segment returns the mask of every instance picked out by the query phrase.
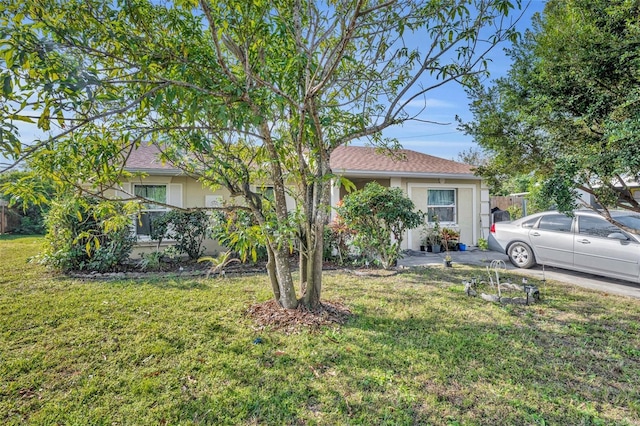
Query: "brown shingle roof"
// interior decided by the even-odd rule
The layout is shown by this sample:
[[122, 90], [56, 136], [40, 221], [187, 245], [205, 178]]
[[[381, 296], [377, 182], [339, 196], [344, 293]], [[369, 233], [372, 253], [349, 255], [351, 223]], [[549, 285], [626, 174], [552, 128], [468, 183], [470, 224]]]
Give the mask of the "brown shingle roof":
[[[413, 175], [417, 174], [430, 175], [463, 175], [468, 176], [473, 175], [472, 166], [406, 149], [398, 151], [401, 156], [378, 153], [375, 148], [369, 147], [350, 146], [346, 147], [342, 146], [335, 149], [331, 155], [331, 168], [336, 173], [362, 172], [404, 174]], [[159, 158], [160, 150], [154, 145], [143, 144], [132, 152], [125, 167], [130, 170], [175, 172], [179, 170], [169, 162], [162, 163]]]
[[156, 145], [141, 144], [138, 148], [133, 150], [126, 163], [126, 169], [131, 170], [142, 170], [146, 171], [151, 170], [159, 170], [174, 171], [178, 169], [169, 162], [163, 163], [160, 159], [160, 151]]
[[376, 152], [376, 148], [368, 147], [350, 146], [346, 147], [342, 146], [335, 149], [331, 155], [331, 168], [335, 173], [354, 172], [392, 172], [396, 174], [413, 174], [450, 175], [474, 175], [469, 165], [405, 149], [399, 151], [403, 158]]

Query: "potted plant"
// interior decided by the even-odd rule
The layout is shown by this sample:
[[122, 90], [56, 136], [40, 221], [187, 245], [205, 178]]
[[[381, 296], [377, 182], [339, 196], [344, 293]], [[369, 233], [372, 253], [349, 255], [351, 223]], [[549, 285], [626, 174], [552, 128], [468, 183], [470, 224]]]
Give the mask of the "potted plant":
[[441, 232], [438, 215], [432, 216], [433, 221], [431, 224], [427, 224], [429, 231], [427, 235], [427, 239], [428, 243], [431, 247], [431, 251], [434, 253], [439, 253], [441, 250]]
[[423, 251], [436, 252], [437, 254], [440, 250], [440, 231], [439, 224], [437, 221], [434, 223], [425, 223], [422, 227], [420, 235], [421, 235], [420, 244], [420, 250]]
[[420, 251], [425, 252], [429, 243], [429, 229], [427, 225], [423, 225], [423, 226], [420, 232]]
[[449, 252], [451, 250], [456, 248], [460, 236], [459, 232], [453, 229], [445, 227], [441, 230], [440, 234], [440, 238], [444, 247], [445, 251]]
[[456, 231], [450, 228], [445, 228], [441, 229], [440, 236], [441, 240], [447, 254], [444, 259], [444, 265], [447, 267], [452, 267], [452, 259], [449, 253], [450, 247], [453, 244], [457, 244], [459, 236], [459, 232]]

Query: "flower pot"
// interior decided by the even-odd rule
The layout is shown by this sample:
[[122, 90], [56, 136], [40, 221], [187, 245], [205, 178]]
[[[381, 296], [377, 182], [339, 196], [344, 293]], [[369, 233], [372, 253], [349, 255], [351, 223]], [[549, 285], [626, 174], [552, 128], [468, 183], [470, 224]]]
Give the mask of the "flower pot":
[[435, 253], [440, 253], [441, 249], [441, 246], [439, 244], [436, 244], [432, 245], [432, 252]]
[[423, 252], [424, 252], [426, 248], [424, 247], [426, 246], [422, 245], [420, 247], [420, 251]]

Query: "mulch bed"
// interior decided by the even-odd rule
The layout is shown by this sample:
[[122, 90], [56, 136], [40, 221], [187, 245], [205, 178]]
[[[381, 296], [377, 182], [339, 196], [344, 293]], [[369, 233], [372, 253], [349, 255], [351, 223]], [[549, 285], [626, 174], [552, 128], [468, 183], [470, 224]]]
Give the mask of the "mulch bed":
[[[206, 262], [184, 261], [186, 262], [162, 262], [158, 269], [145, 271], [141, 270], [135, 261], [120, 265], [118, 271], [104, 273], [81, 271], [70, 271], [65, 274], [70, 277], [88, 280], [140, 279], [150, 279], [170, 277], [199, 277], [207, 275], [211, 265]], [[256, 263], [247, 262], [247, 263], [232, 264], [225, 268], [225, 276], [237, 276], [266, 273], [266, 261], [260, 261]], [[372, 269], [364, 269], [360, 272], [355, 272], [356, 275], [385, 276], [376, 274], [396, 273], [393, 271], [387, 271]], [[330, 262], [323, 263], [323, 270], [339, 270], [345, 268]], [[297, 259], [292, 258], [291, 265], [293, 270], [297, 269]], [[219, 275], [210, 275], [213, 279]]]
[[273, 299], [266, 302], [255, 304], [249, 307], [246, 314], [256, 322], [257, 328], [261, 330], [267, 328], [273, 329], [284, 332], [288, 334], [298, 332], [304, 329], [309, 329], [316, 330], [323, 326], [340, 325], [345, 323], [353, 314], [347, 306], [339, 302], [333, 301], [324, 301], [317, 307], [313, 309], [309, 309], [301, 304], [297, 309], [284, 309], [278, 305], [279, 304]]
[[[354, 315], [347, 306], [340, 302], [323, 300], [316, 308], [310, 309], [301, 304], [297, 309], [283, 309], [274, 299], [250, 306], [246, 311], [248, 316], [255, 321], [257, 330], [263, 330], [267, 328], [283, 332], [287, 334], [295, 333], [305, 330], [316, 330], [324, 326], [341, 325]], [[148, 279], [174, 277], [198, 277], [206, 275], [208, 268], [207, 263], [183, 262], [162, 263], [161, 270], [151, 271], [140, 271], [134, 264], [122, 265], [122, 269], [118, 272], [104, 273], [68, 272], [67, 276], [88, 280], [139, 279]], [[398, 271], [387, 271], [373, 268], [367, 269], [349, 269], [330, 263], [325, 263], [322, 270], [343, 270], [358, 276], [367, 277], [376, 277], [394, 275]], [[225, 271], [227, 276], [266, 273], [265, 262], [254, 264], [250, 263], [234, 265], [230, 265]]]

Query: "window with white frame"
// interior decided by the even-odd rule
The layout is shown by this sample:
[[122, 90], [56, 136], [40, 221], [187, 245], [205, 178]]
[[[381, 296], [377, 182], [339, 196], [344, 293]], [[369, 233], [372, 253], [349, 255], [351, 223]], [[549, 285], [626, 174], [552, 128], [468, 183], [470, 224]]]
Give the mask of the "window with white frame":
[[428, 218], [428, 222], [435, 222], [435, 218], [442, 223], [457, 223], [456, 198], [456, 189], [429, 189], [428, 192], [427, 208]]
[[259, 191], [263, 197], [264, 198], [268, 200], [273, 201], [275, 198], [275, 190], [273, 186], [262, 186], [259, 190]]
[[[167, 207], [149, 202], [144, 202], [142, 206], [142, 210], [136, 220], [136, 235], [140, 238], [149, 238], [153, 230], [153, 220], [169, 211]], [[134, 185], [134, 195], [159, 203], [167, 204], [167, 185], [159, 184], [157, 185]]]

